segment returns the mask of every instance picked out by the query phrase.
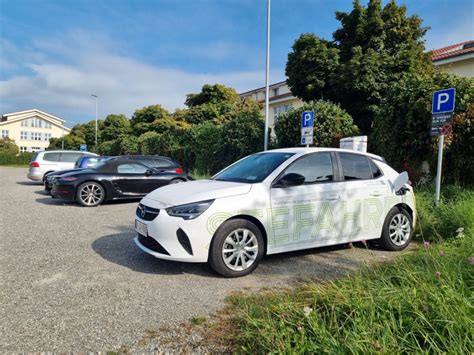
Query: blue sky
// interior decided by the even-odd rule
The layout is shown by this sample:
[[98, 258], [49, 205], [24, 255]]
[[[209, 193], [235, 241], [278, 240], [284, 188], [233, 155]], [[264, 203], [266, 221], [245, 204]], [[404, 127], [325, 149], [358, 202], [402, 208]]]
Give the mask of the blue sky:
[[[170, 110], [183, 106], [186, 93], [197, 92], [203, 84], [219, 82], [235, 88], [240, 92], [264, 85], [266, 22], [266, 0], [72, 0], [51, 1], [45, 0], [0, 0], [0, 114], [35, 107], [66, 119], [69, 126], [95, 117], [95, 102], [90, 93], [99, 95], [99, 117], [112, 113], [123, 113], [130, 116], [136, 108], [158, 103]], [[271, 82], [284, 81], [284, 71], [287, 55], [295, 39], [303, 32], [311, 32], [328, 39], [339, 24], [334, 17], [335, 10], [350, 11], [352, 5], [350, 0], [272, 0]], [[431, 29], [425, 38], [427, 49], [434, 49], [474, 38], [473, 22], [474, 2], [470, 0], [407, 0], [397, 2], [407, 6], [409, 14], [418, 14]]]

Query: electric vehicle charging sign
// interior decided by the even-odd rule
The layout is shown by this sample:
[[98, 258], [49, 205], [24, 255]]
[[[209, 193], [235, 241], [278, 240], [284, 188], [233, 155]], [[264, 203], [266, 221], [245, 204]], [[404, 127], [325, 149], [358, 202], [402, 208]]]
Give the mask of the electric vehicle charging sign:
[[436, 136], [442, 134], [441, 129], [447, 125], [451, 124], [452, 120], [453, 113], [455, 105], [455, 95], [456, 91], [455, 88], [450, 88], [448, 89], [440, 90], [433, 93], [432, 108], [432, 116], [431, 135]]

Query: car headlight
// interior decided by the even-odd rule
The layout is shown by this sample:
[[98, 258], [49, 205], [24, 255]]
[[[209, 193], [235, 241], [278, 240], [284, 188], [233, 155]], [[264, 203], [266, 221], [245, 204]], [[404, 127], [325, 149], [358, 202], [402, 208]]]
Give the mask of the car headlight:
[[170, 207], [166, 209], [168, 215], [176, 217], [180, 217], [186, 220], [190, 220], [196, 218], [206, 211], [215, 200], [206, 200], [208, 201], [203, 201], [187, 204]]

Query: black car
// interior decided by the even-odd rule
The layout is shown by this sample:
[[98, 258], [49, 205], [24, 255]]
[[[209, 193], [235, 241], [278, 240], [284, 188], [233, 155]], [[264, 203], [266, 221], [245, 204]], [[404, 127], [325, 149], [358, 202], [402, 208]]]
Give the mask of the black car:
[[92, 168], [94, 166], [107, 159], [109, 159], [112, 157], [104, 156], [81, 156], [76, 162], [73, 169], [54, 171], [45, 174], [43, 178], [44, 186], [46, 194], [50, 194], [54, 180], [60, 176], [64, 174], [88, 168]]
[[72, 201], [76, 201], [83, 206], [89, 207], [96, 206], [105, 201], [123, 199], [137, 199], [162, 186], [174, 183], [186, 182], [192, 178], [184, 173], [182, 167], [170, 159], [167, 159], [169, 166], [165, 167], [155, 168], [142, 164], [138, 159], [133, 159], [127, 157], [120, 157], [112, 158], [101, 163], [90, 169], [85, 169], [64, 174], [56, 178], [53, 182], [51, 193], [53, 197]]

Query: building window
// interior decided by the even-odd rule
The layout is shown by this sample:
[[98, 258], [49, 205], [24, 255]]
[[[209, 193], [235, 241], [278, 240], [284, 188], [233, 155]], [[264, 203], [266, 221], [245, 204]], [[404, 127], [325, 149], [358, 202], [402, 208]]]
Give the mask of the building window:
[[39, 147], [31, 147], [31, 150], [34, 151], [39, 151], [43, 148]]
[[36, 141], [42, 140], [42, 133], [35, 132], [31, 132], [31, 140], [38, 140]]
[[289, 105], [283, 105], [276, 107], [274, 107], [274, 120], [276, 121], [278, 118], [280, 114], [290, 111], [292, 108], [293, 110], [293, 105], [291, 104], [287, 104]]
[[1, 138], [7, 138], [9, 135], [9, 130], [2, 130], [1, 133]]
[[28, 138], [28, 132], [22, 131], [20, 133], [20, 139], [23, 140], [27, 140]]
[[49, 141], [51, 138], [51, 133], [45, 133], [44, 135], [44, 139], [45, 141]]
[[272, 89], [272, 96], [278, 96], [279, 94], [279, 88], [276, 88]]
[[21, 153], [26, 152], [27, 152], [27, 150], [28, 148], [24, 146], [20, 146], [20, 151]]
[[44, 121], [44, 127], [50, 129], [51, 127], [51, 123], [46, 121]]
[[28, 127], [28, 120], [25, 120], [21, 121], [21, 126], [24, 127]]

